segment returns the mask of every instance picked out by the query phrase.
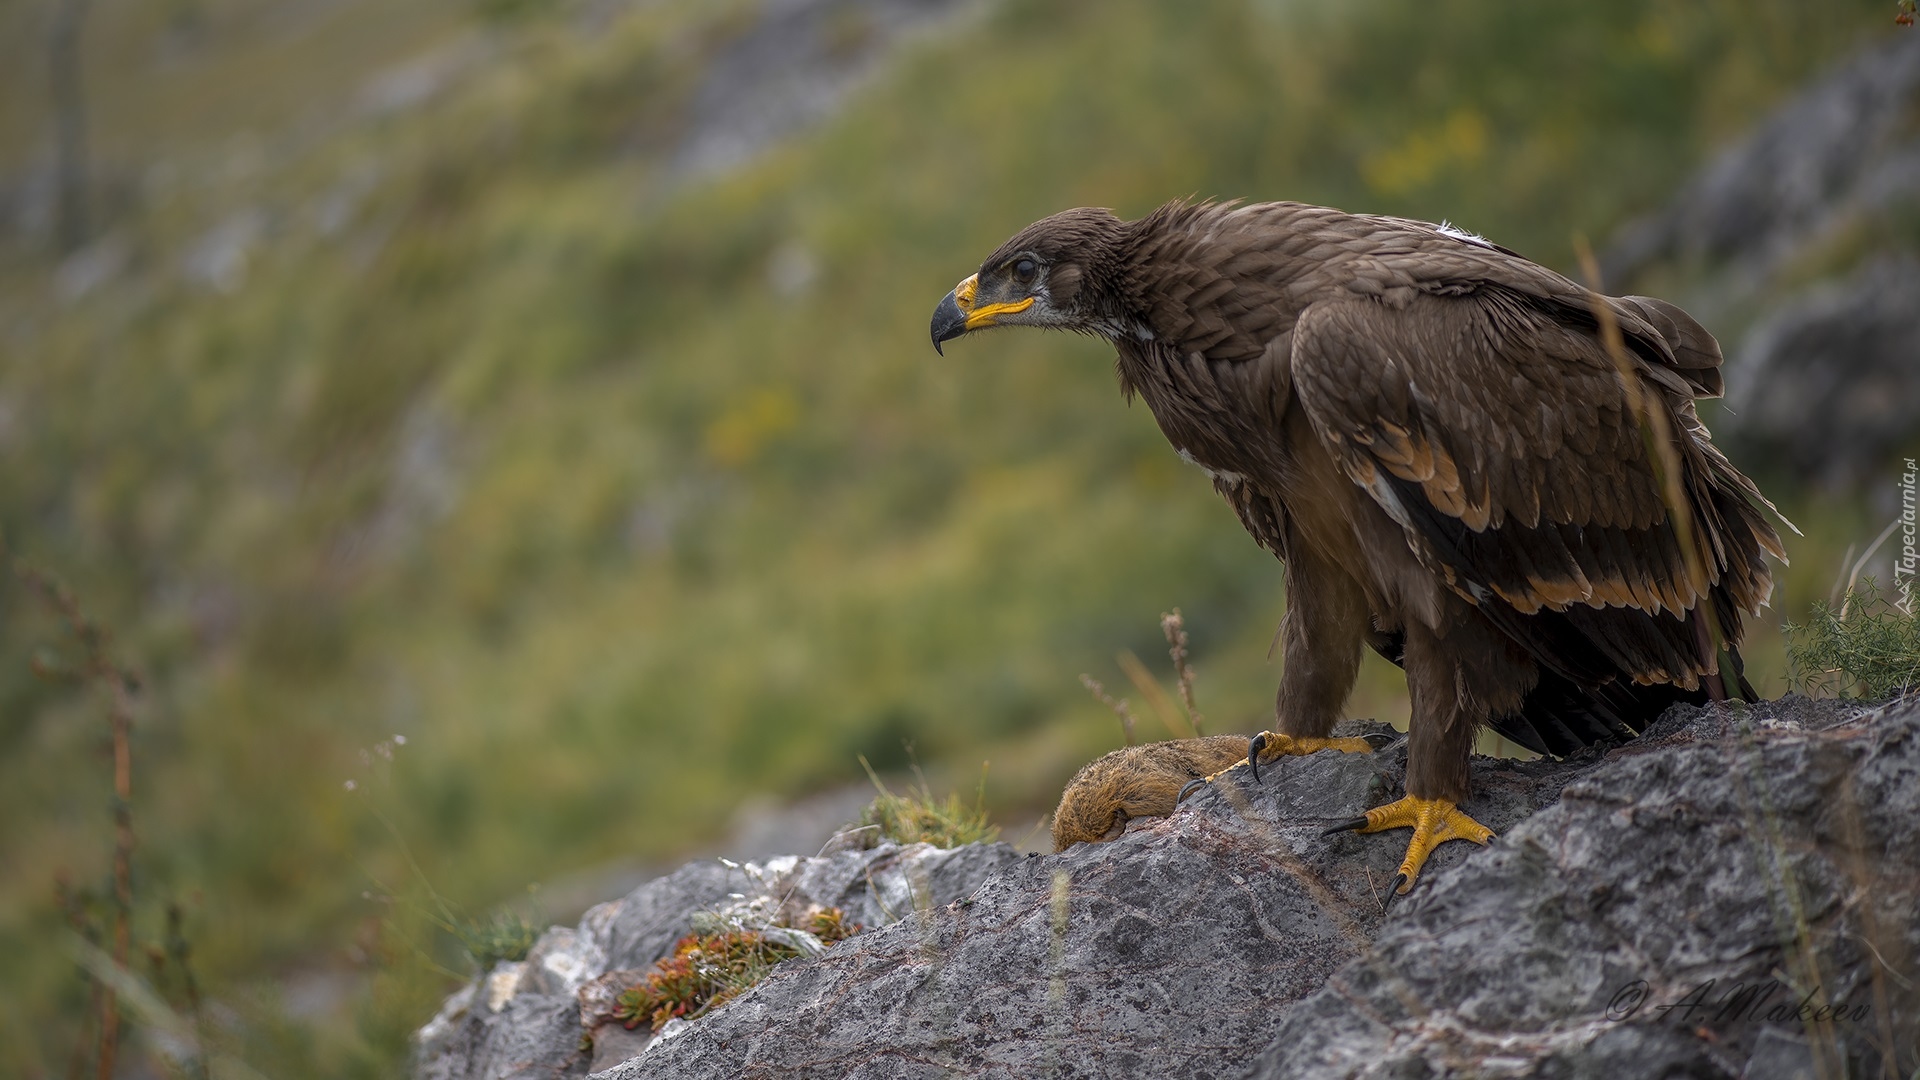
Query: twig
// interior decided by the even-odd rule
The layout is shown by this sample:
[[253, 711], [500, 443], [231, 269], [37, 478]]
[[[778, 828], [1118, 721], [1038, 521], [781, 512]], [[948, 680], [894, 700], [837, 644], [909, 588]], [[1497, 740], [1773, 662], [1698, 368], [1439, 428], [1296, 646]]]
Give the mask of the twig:
[[1869, 546], [1853, 564], [1847, 576], [1845, 597], [1839, 612], [1839, 618], [1845, 620], [1852, 598], [1853, 590], [1865, 565], [1879, 549], [1903, 523], [1902, 519], [1896, 517]]
[[[98, 1041], [88, 1027], [102, 1015], [103, 994], [107, 993], [104, 982], [89, 977], [89, 999], [87, 1011], [82, 1018], [67, 1071], [68, 1080], [78, 1080], [83, 1075], [89, 1046]], [[65, 871], [58, 871], [55, 877], [56, 900], [67, 920], [72, 931], [97, 950], [98, 946], [98, 933], [85, 909], [86, 902], [84, 897], [76, 893]]]
[[1363, 867], [1368, 881], [1370, 893], [1383, 916], [1388, 910], [1387, 902], [1381, 899], [1377, 884], [1372, 874], [1370, 867]]
[[[1697, 624], [1701, 665], [1713, 664], [1713, 674], [1702, 673], [1700, 682], [1716, 701], [1729, 697], [1719, 662], [1722, 645], [1728, 640], [1709, 595], [1713, 581], [1684, 487], [1683, 467], [1668, 416], [1656, 392], [1649, 392], [1626, 348], [1618, 317], [1602, 292], [1599, 266], [1585, 237], [1576, 235], [1573, 243], [1587, 284], [1589, 302], [1600, 331], [1601, 344], [1616, 367], [1628, 407], [1634, 416], [1684, 563], [1688, 588], [1697, 594], [1697, 607], [1704, 624]], [[1684, 620], [1689, 612], [1681, 587], [1675, 584], [1672, 597], [1674, 614]]]
[[892, 922], [899, 922], [901, 917], [894, 914], [885, 902], [873, 879], [870, 864], [864, 871], [869, 893], [883, 914]]
[[1850, 542], [1840, 563], [1840, 572], [1835, 579], [1829, 593], [1829, 606], [1834, 607], [1840, 604], [1843, 587], [1848, 584], [1847, 569], [1852, 563], [1855, 552], [1858, 546], [1856, 542]]
[[1176, 707], [1171, 699], [1136, 655], [1129, 650], [1122, 650], [1116, 657], [1117, 662], [1175, 738], [1197, 735], [1192, 725]]
[[[192, 1029], [195, 1044], [202, 1047], [206, 1045], [204, 1019], [200, 991], [191, 966], [191, 948], [184, 932], [184, 912], [179, 902], [175, 899], [167, 905], [167, 938], [165, 942], [165, 955], [178, 971], [187, 1004], [187, 1019]], [[195, 1057], [193, 1074], [196, 1080], [207, 1080], [209, 1072], [205, 1053]]]
[[1177, 688], [1190, 725], [1196, 736], [1204, 736], [1203, 717], [1195, 706], [1193, 691], [1195, 674], [1188, 662], [1188, 647], [1189, 639], [1180, 610], [1176, 608], [1169, 613], [1163, 613], [1161, 617], [1161, 627], [1169, 645], [1169, 651], [1177, 676]]
[[1034, 837], [1048, 827], [1048, 815], [1042, 814], [1036, 821], [1035, 825], [1024, 835], [1016, 846], [1020, 850], [1027, 850]]
[[[68, 935], [66, 944], [74, 960], [97, 980], [110, 988], [148, 1028], [165, 1034], [191, 1048], [196, 1057], [204, 1058], [210, 1049], [198, 1041], [198, 1034], [193, 1025], [173, 1011], [150, 985], [80, 935]], [[221, 1075], [264, 1080], [261, 1075], [236, 1057], [221, 1054]]]
[[[67, 675], [100, 685], [108, 691], [113, 767], [113, 926], [111, 960], [123, 974], [127, 971], [133, 902], [131, 868], [133, 847], [130, 734], [138, 681], [110, 657], [111, 630], [86, 616], [72, 590], [52, 575], [15, 557], [10, 560], [14, 575], [65, 621], [84, 652], [83, 666], [69, 672], [52, 670], [47, 664], [35, 663], [36, 672], [43, 675]], [[99, 982], [100, 1025], [96, 1074], [101, 1080], [112, 1080], [117, 1055], [120, 1024], [120, 999], [112, 982]]]
[[1101, 683], [1088, 674], [1082, 672], [1080, 679], [1083, 685], [1092, 693], [1094, 697], [1113, 711], [1119, 719], [1122, 726], [1126, 745], [1130, 746], [1135, 745], [1135, 721], [1128, 702], [1123, 699], [1116, 699], [1109, 695]]

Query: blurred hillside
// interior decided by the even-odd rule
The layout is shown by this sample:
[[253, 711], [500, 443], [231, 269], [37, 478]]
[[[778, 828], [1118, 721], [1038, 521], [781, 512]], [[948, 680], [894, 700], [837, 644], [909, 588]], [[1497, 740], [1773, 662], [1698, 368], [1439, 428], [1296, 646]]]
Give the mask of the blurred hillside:
[[[223, 1041], [268, 1076], [391, 1075], [458, 951], [382, 891], [419, 892], [398, 835], [438, 891], [471, 912], [526, 898], [528, 884], [611, 861], [669, 857], [725, 830], [736, 805], [857, 780], [856, 754], [897, 769], [908, 741], [941, 783], [965, 785], [991, 760], [988, 796], [1017, 840], [1079, 763], [1118, 742], [1117, 724], [1077, 683], [1084, 670], [1118, 687], [1115, 650], [1161, 656], [1157, 613], [1185, 609], [1212, 729], [1249, 731], [1265, 719], [1277, 673], [1262, 660], [1282, 605], [1279, 570], [1114, 387], [1108, 349], [1077, 338], [1006, 334], [933, 355], [925, 335], [932, 303], [1018, 225], [1076, 203], [1139, 214], [1179, 194], [1291, 198], [1455, 222], [1567, 271], [1577, 243], [1656, 210], [1701, 163], [1820, 69], [1894, 30], [1888, 4], [1461, 3], [1419, 10], [1381, 3], [480, 0], [385, 5], [353, 0], [98, 0], [79, 24], [89, 169], [85, 236], [63, 242], [47, 47], [62, 3], [0, 7], [0, 534], [23, 557], [68, 579], [145, 679], [134, 750], [141, 895], [178, 898]], [[10, 580], [0, 582], [0, 943], [0, 1070], [34, 1077], [62, 1071], [85, 993], [60, 940], [54, 873], [94, 882], [106, 872], [109, 795], [99, 700], [32, 675], [28, 659], [59, 641], [58, 624]], [[1771, 477], [1807, 532], [1778, 612], [1825, 595], [1843, 548], [1878, 531], [1850, 496], [1823, 501]], [[1404, 717], [1401, 685], [1372, 666], [1352, 714]], [[1786, 689], [1777, 646], [1761, 626], [1752, 659], [1763, 691]], [[365, 751], [398, 733], [407, 739], [390, 766]], [[1733, 343], [1750, 312], [1711, 328]], [[136, 938], [162, 934], [144, 909]]]

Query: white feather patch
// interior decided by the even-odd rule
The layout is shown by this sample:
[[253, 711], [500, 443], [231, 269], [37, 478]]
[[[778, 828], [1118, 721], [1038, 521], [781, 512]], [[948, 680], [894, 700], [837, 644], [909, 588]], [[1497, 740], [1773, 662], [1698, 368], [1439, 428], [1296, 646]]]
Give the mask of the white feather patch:
[[1482, 247], [1493, 248], [1494, 246], [1489, 240], [1477, 234], [1462, 229], [1443, 219], [1436, 227], [1438, 232], [1453, 238]]
[[1393, 519], [1405, 529], [1412, 531], [1413, 527], [1410, 516], [1397, 494], [1388, 484], [1383, 474], [1376, 469], [1368, 482], [1363, 485], [1372, 497], [1389, 515]]
[[1245, 481], [1245, 476], [1235, 472], [1224, 470], [1216, 470], [1199, 461], [1190, 451], [1184, 448], [1177, 448], [1178, 456], [1185, 462], [1197, 468], [1211, 479], [1225, 483], [1231, 486], [1236, 486]]

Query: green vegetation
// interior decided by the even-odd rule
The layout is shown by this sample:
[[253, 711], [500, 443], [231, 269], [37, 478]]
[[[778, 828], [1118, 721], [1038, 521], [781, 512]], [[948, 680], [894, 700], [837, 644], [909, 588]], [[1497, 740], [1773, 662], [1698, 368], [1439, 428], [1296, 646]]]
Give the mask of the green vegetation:
[[519, 912], [506, 910], [483, 919], [457, 923], [453, 932], [479, 971], [484, 972], [501, 962], [523, 960], [545, 928], [544, 924], [530, 920]]
[[[136, 943], [167, 937], [159, 913], [176, 902], [204, 997], [222, 1004], [224, 1052], [271, 1076], [390, 1076], [461, 963], [458, 936], [370, 883], [427, 880], [464, 910], [490, 910], [535, 882], [612, 860], [665, 859], [718, 835], [746, 794], [793, 795], [849, 779], [859, 756], [890, 772], [910, 740], [943, 786], [990, 758], [1000, 819], [1048, 807], [1074, 768], [1117, 742], [1113, 723], [1074, 679], [1161, 646], [1153, 614], [1183, 606], [1207, 666], [1208, 730], [1253, 730], [1272, 706], [1266, 647], [1282, 606], [1279, 570], [1166, 446], [1143, 409], [1121, 405], [1103, 345], [1035, 334], [970, 339], [939, 361], [925, 341], [931, 304], [1019, 224], [1076, 203], [1140, 213], [1177, 194], [1286, 197], [1453, 221], [1563, 268], [1574, 244], [1653, 207], [1713, 149], [1844, 49], [1890, 28], [1880, 0], [1681, 5], [1635, 0], [1568, 6], [1473, 0], [1418, 11], [1397, 4], [1007, 0], [913, 45], [833, 122], [728, 174], [691, 180], [666, 168], [706, 59], [753, 25], [750, 3], [332, 5], [298, 27], [240, 0], [98, 7], [91, 79], [106, 244], [76, 262], [26, 243], [0, 250], [0, 536], [73, 583], [144, 684], [133, 721]], [[47, 1076], [65, 1068], [88, 993], [60, 942], [55, 873], [110, 895], [113, 793], [98, 697], [28, 670], [58, 622], [7, 581], [0, 596], [0, 1073]], [[1825, 507], [1797, 555], [1780, 610], [1801, 611], [1862, 520], [1857, 508]], [[452, 75], [404, 107], [365, 105], [369, 77], [432, 46]], [[1, 161], [32, 156], [38, 66], [21, 59], [0, 108]], [[1372, 659], [1353, 714], [1404, 717], [1401, 682]], [[18, 7], [0, 14], [6, 50], [38, 49], [39, 27]], [[1762, 689], [1779, 690], [1780, 646], [1762, 640], [1748, 654]], [[363, 753], [398, 734], [409, 748], [368, 775]]]
[[857, 825], [864, 830], [863, 839], [875, 841], [883, 837], [901, 844], [928, 843], [945, 849], [978, 842], [991, 842], [999, 837], [999, 828], [989, 823], [985, 802], [986, 777], [984, 767], [973, 805], [964, 804], [957, 792], [950, 792], [944, 801], [936, 798], [916, 762], [913, 768], [917, 785], [906, 795], [896, 794], [889, 789], [862, 755], [860, 759], [878, 795], [862, 812]]
[[1788, 640], [1786, 649], [1794, 681], [1809, 694], [1830, 693], [1879, 700], [1920, 688], [1920, 613], [1907, 612], [1881, 595], [1871, 577], [1848, 590], [1837, 610], [1825, 601], [1814, 601], [1809, 622], [1783, 627]]
[[816, 910], [797, 928], [778, 923], [766, 930], [743, 929], [737, 926], [715, 926], [680, 939], [671, 957], [658, 961], [646, 980], [620, 993], [611, 1018], [632, 1030], [645, 1022], [656, 1032], [671, 1019], [694, 1018], [725, 1003], [762, 981], [780, 963], [806, 954], [790, 935], [778, 935], [780, 929], [800, 929], [820, 944], [835, 943], [859, 932], [860, 926], [846, 926], [841, 908]]

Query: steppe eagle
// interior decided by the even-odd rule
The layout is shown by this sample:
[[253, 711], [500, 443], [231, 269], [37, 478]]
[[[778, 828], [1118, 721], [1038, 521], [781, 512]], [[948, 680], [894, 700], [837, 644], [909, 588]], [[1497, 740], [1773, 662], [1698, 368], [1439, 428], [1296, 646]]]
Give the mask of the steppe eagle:
[[1499, 246], [1451, 227], [1284, 202], [1249, 205], [1175, 201], [1134, 222], [1102, 209], [1070, 209], [1020, 230], [938, 303], [930, 328], [935, 346], [985, 326], [1038, 326], [1101, 336], [1114, 344], [1123, 393], [1142, 398], [1179, 455], [1204, 470], [1254, 538], [1284, 562], [1283, 664], [1272, 731], [1252, 737], [1246, 765], [1327, 749], [1365, 751], [1364, 741], [1331, 738], [1368, 645], [1404, 669], [1411, 703], [1405, 797], [1339, 828], [1415, 830], [1397, 885], [1405, 893], [1434, 846], [1453, 838], [1485, 843], [1492, 833], [1457, 807], [1469, 795], [1469, 754], [1482, 724], [1535, 751], [1557, 755], [1634, 734], [1670, 703], [1752, 693], [1740, 671], [1741, 620], [1764, 605], [1773, 585], [1766, 555], [1785, 559], [1763, 495], [1712, 444], [1693, 401], [1722, 393], [1721, 352], [1713, 337], [1681, 309], [1655, 298], [1603, 296]]

